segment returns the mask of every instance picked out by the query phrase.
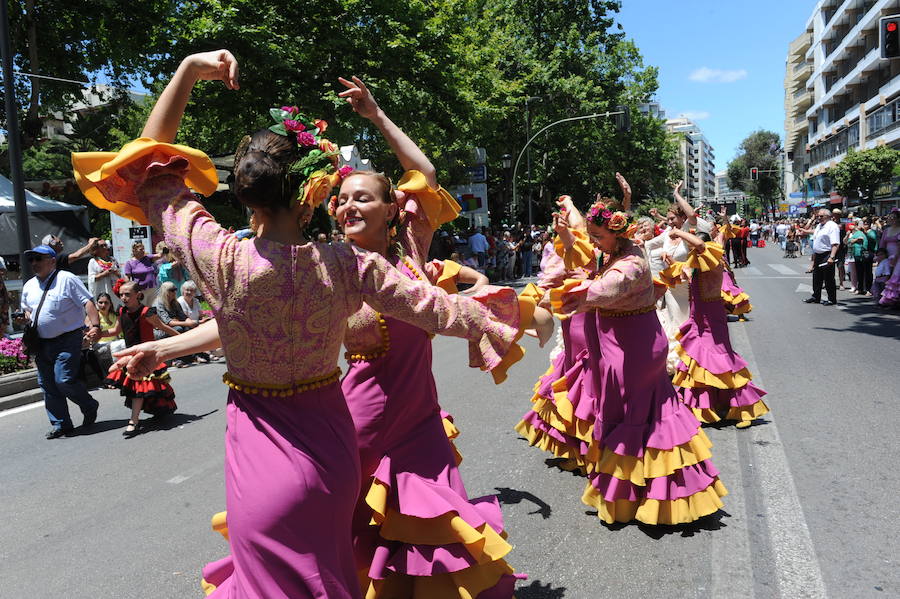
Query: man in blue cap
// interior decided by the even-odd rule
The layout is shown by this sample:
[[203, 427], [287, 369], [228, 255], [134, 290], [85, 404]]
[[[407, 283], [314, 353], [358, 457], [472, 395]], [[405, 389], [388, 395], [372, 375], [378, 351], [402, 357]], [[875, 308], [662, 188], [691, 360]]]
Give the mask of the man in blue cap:
[[[24, 253], [35, 275], [22, 286], [21, 307], [29, 321], [35, 317], [39, 342], [35, 357], [39, 383], [44, 393], [45, 407], [52, 427], [45, 436], [50, 439], [61, 437], [74, 429], [66, 402], [67, 398], [79, 406], [84, 417], [82, 426], [88, 428], [95, 422], [99, 404], [88, 392], [83, 382], [78, 378], [82, 343], [84, 336], [93, 341], [100, 337], [99, 314], [91, 296], [77, 275], [57, 268], [57, 253], [48, 245], [40, 245]], [[83, 332], [86, 312], [90, 324], [88, 332]]]

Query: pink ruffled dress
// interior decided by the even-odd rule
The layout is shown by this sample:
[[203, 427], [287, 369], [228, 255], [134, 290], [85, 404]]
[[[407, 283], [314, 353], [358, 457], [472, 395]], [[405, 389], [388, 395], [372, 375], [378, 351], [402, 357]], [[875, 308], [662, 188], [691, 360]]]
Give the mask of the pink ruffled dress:
[[881, 305], [888, 306], [900, 302], [900, 234], [893, 235], [889, 235], [888, 230], [884, 230], [879, 246], [885, 248], [888, 253], [889, 259], [895, 260], [891, 276], [885, 284], [879, 303]]
[[682, 398], [701, 422], [710, 423], [721, 420], [752, 421], [770, 411], [762, 398], [767, 393], [754, 384], [746, 362], [733, 348], [730, 341], [726, 311], [719, 292], [725, 270], [722, 258], [724, 251], [718, 244], [707, 242], [704, 253], [692, 251], [685, 263], [677, 263], [667, 269], [665, 279], [681, 285], [681, 273], [686, 269], [694, 269], [689, 283], [690, 295], [690, 317], [681, 327], [677, 336], [679, 361], [673, 383], [678, 387]]
[[608, 523], [636, 520], [649, 524], [675, 524], [688, 523], [715, 512], [723, 506], [720, 498], [727, 493], [711, 460], [710, 443], [693, 414], [680, 400], [666, 373], [667, 337], [656, 314], [657, 292], [642, 250], [630, 245], [617, 257], [604, 263], [597, 278], [587, 281], [569, 281], [553, 294], [559, 298], [572, 291], [585, 293], [584, 305], [592, 310], [594, 328], [587, 335], [595, 335], [600, 353], [587, 355], [587, 363], [581, 374], [579, 398], [569, 398], [577, 410], [583, 401], [593, 407], [590, 446], [587, 458], [588, 480], [582, 499], [585, 504], [595, 507], [600, 518]]
[[516, 297], [497, 313], [478, 301], [448, 295], [434, 286], [410, 280], [379, 255], [356, 250], [348, 244], [285, 245], [263, 239], [241, 242], [224, 230], [200, 205], [183, 181], [215, 177], [211, 162], [197, 150], [138, 139], [115, 156], [73, 155], [78, 183], [91, 199], [100, 194], [109, 207], [136, 206], [165, 237], [167, 244], [185, 263], [216, 315], [229, 369], [225, 466], [227, 529], [216, 523], [229, 542], [232, 555], [204, 568], [204, 588], [213, 597], [251, 599], [360, 598], [350, 527], [362, 478], [355, 429], [338, 380], [337, 360], [349, 317], [366, 304], [424, 331], [462, 337], [471, 341], [473, 362], [488, 364], [512, 345], [519, 332]]
[[[517, 576], [503, 558], [513, 549], [505, 539], [502, 511], [494, 495], [470, 499], [457, 466], [460, 458], [448, 437], [458, 434], [449, 415], [440, 409], [432, 368], [433, 355], [431, 337], [426, 331], [365, 306], [350, 318], [346, 343], [349, 371], [341, 384], [354, 422], [360, 452], [362, 488], [354, 516], [353, 531], [357, 566], [366, 599], [407, 597], [511, 599]], [[427, 280], [455, 293], [454, 281], [460, 266], [450, 261], [423, 264], [432, 235], [442, 221], [429, 219], [429, 214], [439, 214], [441, 205], [459, 207], [443, 189], [432, 190], [422, 182], [416, 186], [407, 175], [397, 186], [407, 194], [406, 211], [409, 222], [401, 242], [405, 256], [393, 262], [408, 278]], [[508, 364], [498, 353], [487, 365], [479, 358], [474, 365], [490, 369], [496, 378], [503, 378]], [[473, 299], [493, 306], [496, 294], [508, 294], [510, 289], [487, 287]]]

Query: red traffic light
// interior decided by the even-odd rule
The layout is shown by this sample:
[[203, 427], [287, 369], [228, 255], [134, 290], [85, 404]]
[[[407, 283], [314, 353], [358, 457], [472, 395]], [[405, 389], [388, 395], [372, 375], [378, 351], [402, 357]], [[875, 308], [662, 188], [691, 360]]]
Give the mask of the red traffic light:
[[893, 32], [897, 31], [898, 27], [897, 23], [893, 21], [889, 21], [886, 25], [886, 30], [889, 32]]

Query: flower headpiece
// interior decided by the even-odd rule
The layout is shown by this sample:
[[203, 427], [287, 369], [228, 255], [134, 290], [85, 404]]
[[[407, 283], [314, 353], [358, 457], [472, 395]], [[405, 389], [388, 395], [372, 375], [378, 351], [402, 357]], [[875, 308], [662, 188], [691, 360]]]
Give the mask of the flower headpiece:
[[629, 229], [630, 222], [628, 213], [621, 211], [612, 211], [609, 206], [602, 201], [597, 201], [589, 209], [585, 217], [587, 221], [597, 226], [605, 225], [609, 230], [618, 235], [623, 236], [627, 236]]
[[[279, 108], [270, 108], [270, 114], [277, 124], [269, 126], [269, 130], [277, 134], [295, 138], [298, 146], [298, 159], [286, 167], [285, 182], [296, 182], [301, 189], [296, 198], [298, 202], [307, 204], [312, 207], [316, 207], [325, 199], [332, 188], [338, 186], [344, 174], [344, 169], [338, 169], [339, 159], [339, 151], [337, 145], [322, 136], [328, 125], [326, 121], [319, 119], [311, 119], [302, 114], [297, 106], [283, 106]], [[239, 162], [247, 150], [251, 138], [247, 135], [239, 145], [235, 155], [235, 163]]]

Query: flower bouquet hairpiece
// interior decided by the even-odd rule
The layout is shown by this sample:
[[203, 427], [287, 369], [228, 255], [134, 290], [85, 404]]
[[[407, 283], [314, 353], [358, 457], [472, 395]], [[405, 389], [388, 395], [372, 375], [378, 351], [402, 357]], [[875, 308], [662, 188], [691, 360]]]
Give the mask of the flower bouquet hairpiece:
[[587, 221], [597, 226], [601, 226], [605, 225], [609, 230], [618, 235], [625, 236], [629, 230], [630, 222], [628, 213], [621, 211], [612, 211], [609, 206], [601, 200], [594, 203], [588, 211], [585, 217]]

